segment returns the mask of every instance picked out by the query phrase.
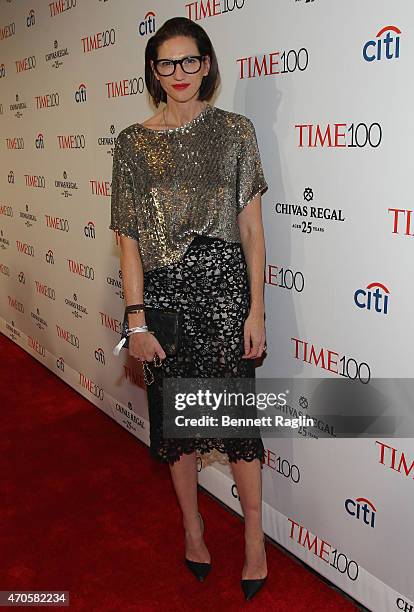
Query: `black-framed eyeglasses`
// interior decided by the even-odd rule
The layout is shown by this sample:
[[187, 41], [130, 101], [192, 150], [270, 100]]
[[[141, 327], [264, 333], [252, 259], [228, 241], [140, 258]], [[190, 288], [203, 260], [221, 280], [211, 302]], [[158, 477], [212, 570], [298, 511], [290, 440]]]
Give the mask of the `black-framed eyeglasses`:
[[159, 59], [154, 61], [154, 65], [157, 72], [160, 76], [169, 76], [173, 75], [176, 69], [177, 64], [179, 64], [184, 72], [190, 74], [198, 73], [201, 68], [202, 62], [204, 55], [195, 56], [191, 55], [178, 60], [166, 59]]

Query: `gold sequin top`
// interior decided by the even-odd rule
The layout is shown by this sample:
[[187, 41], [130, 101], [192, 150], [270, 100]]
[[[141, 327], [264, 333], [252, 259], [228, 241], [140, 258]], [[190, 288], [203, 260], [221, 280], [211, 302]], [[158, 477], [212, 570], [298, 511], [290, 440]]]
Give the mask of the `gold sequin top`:
[[128, 126], [119, 133], [115, 143], [112, 174], [111, 221], [109, 228], [137, 240], [144, 272], [179, 261], [196, 234], [219, 238], [229, 242], [241, 242], [237, 216], [253, 197], [268, 187], [263, 173], [254, 125], [249, 118], [208, 104], [193, 120], [177, 128], [154, 130], [137, 123]]

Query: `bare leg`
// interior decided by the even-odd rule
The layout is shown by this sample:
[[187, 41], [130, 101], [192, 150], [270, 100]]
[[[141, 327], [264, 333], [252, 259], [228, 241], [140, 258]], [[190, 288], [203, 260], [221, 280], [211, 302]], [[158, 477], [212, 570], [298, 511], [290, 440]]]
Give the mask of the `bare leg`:
[[267, 573], [267, 566], [265, 549], [263, 540], [262, 517], [262, 488], [261, 463], [258, 458], [250, 462], [242, 460], [230, 463], [240, 499], [245, 522], [245, 561], [242, 573], [242, 579], [253, 579], [264, 578]]
[[185, 530], [185, 556], [190, 560], [205, 563], [210, 563], [211, 559], [210, 554], [205, 544], [202, 533], [201, 524], [198, 514], [197, 483], [196, 452], [189, 454], [182, 454], [180, 460], [169, 466], [173, 483], [178, 500], [183, 516], [183, 526]]

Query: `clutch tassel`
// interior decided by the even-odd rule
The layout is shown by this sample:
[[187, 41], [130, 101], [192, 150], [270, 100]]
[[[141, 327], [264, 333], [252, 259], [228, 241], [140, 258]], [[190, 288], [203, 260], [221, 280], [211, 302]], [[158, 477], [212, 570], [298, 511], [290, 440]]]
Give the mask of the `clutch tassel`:
[[118, 344], [114, 347], [113, 352], [114, 355], [118, 356], [122, 348], [126, 341], [126, 339], [127, 338], [123, 337]]

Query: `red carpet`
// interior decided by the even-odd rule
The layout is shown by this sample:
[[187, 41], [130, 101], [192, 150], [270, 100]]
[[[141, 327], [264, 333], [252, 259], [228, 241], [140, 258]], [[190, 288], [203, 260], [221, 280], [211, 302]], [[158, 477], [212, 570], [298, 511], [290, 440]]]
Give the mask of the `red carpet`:
[[205, 611], [213, 609], [238, 610], [269, 610], [281, 612], [356, 610], [355, 606], [311, 572], [269, 543], [267, 544], [269, 577], [267, 584], [254, 600], [245, 605], [239, 584], [243, 560], [243, 522], [208, 495], [200, 491], [200, 510], [204, 516], [206, 541], [212, 556], [213, 568], [206, 582], [200, 585], [183, 564], [183, 536], [179, 511], [167, 467], [149, 458], [148, 448], [77, 393], [0, 332], [0, 349], [2, 354], [0, 447], [2, 475], [0, 521], [0, 590], [65, 590], [70, 592], [70, 610], [110, 612], [145, 611]]

